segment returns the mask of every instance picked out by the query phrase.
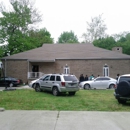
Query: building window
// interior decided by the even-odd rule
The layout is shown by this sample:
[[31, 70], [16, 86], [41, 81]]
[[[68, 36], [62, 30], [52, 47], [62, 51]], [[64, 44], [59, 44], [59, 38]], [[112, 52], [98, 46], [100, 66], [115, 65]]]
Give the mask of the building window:
[[106, 63], [103, 67], [103, 76], [109, 76], [109, 68], [107, 64]]
[[65, 74], [70, 74], [70, 67], [68, 67], [67, 63], [65, 67], [64, 65], [63, 72]]

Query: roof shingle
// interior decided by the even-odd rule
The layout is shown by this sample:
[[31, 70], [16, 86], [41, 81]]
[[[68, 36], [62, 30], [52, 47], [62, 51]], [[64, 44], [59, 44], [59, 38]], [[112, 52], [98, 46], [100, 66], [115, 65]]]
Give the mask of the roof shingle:
[[106, 50], [101, 48], [96, 47], [91, 44], [43, 44], [43, 46], [42, 47], [31, 50], [24, 52], [12, 55], [7, 57], [3, 57], [2, 59], [19, 59], [36, 60], [43, 61], [41, 60], [54, 61], [56, 59], [130, 59], [130, 56], [125, 54], [120, 53], [115, 51]]

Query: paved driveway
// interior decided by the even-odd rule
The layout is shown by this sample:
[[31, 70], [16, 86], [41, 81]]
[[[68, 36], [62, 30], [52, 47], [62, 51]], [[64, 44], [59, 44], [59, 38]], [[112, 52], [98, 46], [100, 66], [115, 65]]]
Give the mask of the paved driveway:
[[0, 130], [129, 130], [130, 128], [130, 113], [128, 112], [100, 112], [94, 111], [96, 112], [86, 111], [52, 111], [34, 110], [6, 110], [2, 112], [0, 112]]

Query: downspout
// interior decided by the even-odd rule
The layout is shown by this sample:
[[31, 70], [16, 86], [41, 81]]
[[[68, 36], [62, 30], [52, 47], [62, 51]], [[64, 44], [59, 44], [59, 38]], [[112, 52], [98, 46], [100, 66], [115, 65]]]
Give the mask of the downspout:
[[28, 62], [28, 68], [27, 79], [29, 78], [29, 59]]
[[5, 70], [4, 68], [5, 78], [6, 76], [6, 58], [5, 60], [5, 68], [4, 66]]

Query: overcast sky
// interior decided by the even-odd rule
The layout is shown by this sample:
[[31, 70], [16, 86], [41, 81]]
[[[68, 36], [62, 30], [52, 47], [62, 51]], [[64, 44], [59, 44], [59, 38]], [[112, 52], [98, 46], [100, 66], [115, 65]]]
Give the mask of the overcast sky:
[[[81, 37], [84, 32], [85, 34], [87, 26], [86, 21], [90, 22], [92, 16], [93, 17], [98, 16], [103, 13], [102, 17], [104, 20], [107, 27], [107, 29], [106, 33], [110, 35], [113, 34], [118, 33], [125, 31], [130, 31], [130, 27], [129, 29], [130, 23], [130, 0], [35, 0], [35, 5], [38, 9], [43, 15], [43, 22], [40, 24], [40, 28], [45, 27], [51, 34], [55, 41], [56, 42], [58, 38], [63, 31], [68, 31], [72, 30], [77, 36], [80, 41], [82, 41]], [[0, 0], [1, 1], [7, 2], [9, 0]]]

